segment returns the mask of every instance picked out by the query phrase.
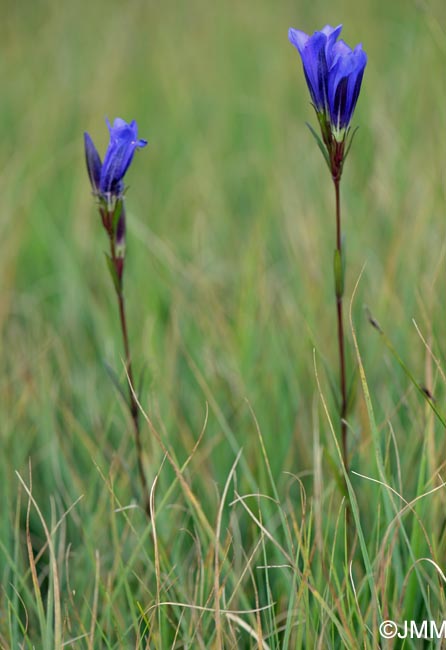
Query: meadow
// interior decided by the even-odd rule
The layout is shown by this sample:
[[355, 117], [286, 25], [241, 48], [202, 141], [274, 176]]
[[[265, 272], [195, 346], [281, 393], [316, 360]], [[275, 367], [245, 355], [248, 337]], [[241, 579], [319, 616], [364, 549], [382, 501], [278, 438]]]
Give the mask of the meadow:
[[[446, 395], [446, 10], [442, 0], [289, 1], [243, 0], [97, 1], [24, 0], [3, 6], [0, 28], [0, 197], [1, 452], [0, 457], [0, 645], [2, 649], [301, 649], [444, 648], [446, 639], [384, 639], [378, 628], [385, 620], [441, 623], [446, 617], [445, 439]], [[309, 32], [342, 22], [347, 43], [362, 42], [369, 59], [353, 124], [359, 126], [343, 175], [342, 200], [347, 261], [345, 302], [348, 373], [356, 388], [348, 420], [350, 472], [343, 475], [336, 405], [338, 375], [332, 264], [335, 232], [332, 185], [324, 161], [304, 122], [316, 124], [298, 54], [286, 39], [289, 26]], [[130, 339], [141, 407], [144, 465], [153, 503], [151, 521], [143, 510], [130, 418], [111, 376], [126, 382], [115, 298], [103, 258], [106, 244], [85, 168], [83, 133], [87, 129], [102, 153], [107, 145], [106, 118], [136, 119], [149, 147], [137, 152], [127, 179], [128, 254], [125, 283]]]

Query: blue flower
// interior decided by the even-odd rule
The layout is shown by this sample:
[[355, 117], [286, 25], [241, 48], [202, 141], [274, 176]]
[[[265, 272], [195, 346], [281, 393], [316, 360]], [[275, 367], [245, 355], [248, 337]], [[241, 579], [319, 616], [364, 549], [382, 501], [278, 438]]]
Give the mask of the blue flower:
[[112, 125], [106, 120], [110, 134], [110, 140], [103, 163], [89, 134], [84, 134], [85, 151], [87, 168], [91, 184], [94, 192], [109, 204], [122, 196], [124, 189], [123, 179], [132, 161], [136, 149], [147, 146], [147, 141], [143, 139], [138, 139], [138, 128], [135, 119], [129, 124], [117, 117]]
[[359, 95], [363, 76], [367, 61], [367, 56], [359, 43], [353, 50], [342, 40], [336, 41], [342, 29], [342, 24], [334, 28], [328, 25], [310, 36], [303, 32], [292, 28], [289, 31], [289, 40], [297, 49], [301, 57], [305, 76], [312, 100], [317, 113], [329, 124], [332, 135], [338, 140], [342, 140], [350, 124]]

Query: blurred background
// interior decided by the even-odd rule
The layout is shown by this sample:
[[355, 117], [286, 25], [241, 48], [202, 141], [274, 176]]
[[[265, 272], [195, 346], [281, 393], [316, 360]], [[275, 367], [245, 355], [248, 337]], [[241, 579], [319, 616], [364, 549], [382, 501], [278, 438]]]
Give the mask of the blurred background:
[[[127, 415], [107, 372], [107, 365], [123, 375], [121, 341], [113, 289], [103, 259], [107, 245], [88, 182], [83, 151], [83, 131], [88, 130], [102, 155], [109, 141], [104, 117], [136, 120], [150, 146], [137, 153], [127, 177], [128, 242], [125, 287], [135, 371], [145, 374], [140, 400], [181, 463], [188, 457], [202, 428], [208, 403], [209, 416], [203, 440], [188, 470], [208, 509], [216, 500], [239, 448], [244, 447], [242, 481], [261, 480], [263, 468], [252, 410], [257, 418], [278, 485], [288, 471], [307, 475], [312, 470], [317, 389], [313, 360], [314, 348], [322, 386], [335, 417], [329, 382], [338, 382], [332, 267], [335, 232], [333, 193], [328, 170], [304, 122], [316, 124], [297, 51], [287, 41], [290, 26], [311, 33], [327, 24], [344, 24], [342, 36], [351, 47], [361, 41], [369, 60], [352, 126], [360, 126], [342, 177], [342, 203], [347, 255], [346, 317], [353, 289], [362, 271], [352, 313], [379, 423], [397, 413], [396, 438], [404, 444], [411, 433], [413, 444], [402, 447], [403, 462], [414, 463], [421, 445], [419, 400], [363, 313], [366, 304], [418, 378], [435, 390], [432, 370], [425, 364], [426, 350], [412, 323], [413, 317], [443, 362], [445, 352], [445, 291], [446, 11], [442, 0], [286, 1], [259, 0], [87, 2], [21, 1], [3, 6], [0, 30], [0, 199], [1, 446], [0, 469], [3, 496], [2, 531], [12, 525], [19, 485], [14, 470], [26, 477], [31, 458], [35, 497], [49, 513], [48, 495], [57, 494], [63, 510], [83, 493], [83, 517], [98, 508], [106, 489], [97, 467], [107, 475], [112, 459], [119, 458], [113, 481], [124, 504], [138, 491], [132, 439], [123, 434]], [[367, 455], [370, 435], [360, 398], [351, 415], [353, 457]], [[145, 460], [150, 482], [161, 464], [162, 451], [146, 429], [144, 433]], [[353, 366], [353, 350], [348, 326], [349, 365]], [[329, 434], [324, 444], [334, 449]]]
[[[22, 468], [30, 453], [49, 463], [48, 448], [76, 435], [65, 419], [68, 413], [95, 439], [95, 428], [116, 409], [116, 395], [104, 371], [104, 361], [119, 370], [121, 354], [115, 299], [102, 255], [107, 245], [90, 191], [83, 155], [83, 131], [88, 130], [102, 155], [109, 140], [104, 118], [137, 119], [140, 135], [149, 140], [149, 147], [138, 153], [128, 176], [128, 264], [125, 277], [132, 347], [137, 369], [147, 368], [144, 402], [158, 408], [172, 441], [179, 437], [187, 449], [201, 427], [206, 400], [213, 396], [239, 445], [250, 449], [252, 421], [244, 399], [248, 399], [273, 445], [276, 470], [286, 465], [301, 468], [312, 460], [308, 441], [314, 385], [313, 346], [336, 374], [332, 267], [334, 224], [332, 187], [325, 164], [304, 122], [315, 122], [297, 51], [286, 40], [289, 25], [311, 33], [325, 24], [344, 24], [343, 38], [352, 46], [361, 41], [369, 59], [353, 124], [360, 126], [343, 178], [343, 218], [348, 260], [347, 304], [361, 269], [365, 266], [355, 305], [358, 333], [372, 362], [367, 370], [380, 382], [387, 382], [380, 341], [363, 316], [363, 303], [420, 365], [424, 352], [410, 320], [414, 317], [443, 326], [445, 215], [445, 11], [442, 2], [238, 2], [43, 2], [38, 0], [9, 5], [1, 24], [1, 258], [2, 395], [4, 399], [3, 441], [9, 468]], [[225, 441], [219, 424], [211, 418], [206, 445], [217, 447]]]

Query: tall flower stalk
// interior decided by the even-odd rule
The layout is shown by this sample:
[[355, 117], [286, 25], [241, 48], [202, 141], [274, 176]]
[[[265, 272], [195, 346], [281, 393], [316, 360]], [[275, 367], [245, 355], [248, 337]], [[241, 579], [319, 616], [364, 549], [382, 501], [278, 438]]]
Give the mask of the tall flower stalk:
[[339, 386], [340, 392], [339, 409], [341, 442], [344, 465], [348, 473], [349, 467], [347, 432], [347, 419], [348, 399], [345, 354], [345, 338], [343, 318], [343, 306], [345, 263], [341, 218], [340, 185], [344, 163], [349, 152], [355, 132], [350, 125], [359, 95], [363, 76], [367, 61], [367, 57], [360, 43], [353, 50], [342, 40], [337, 40], [342, 28], [342, 24], [334, 28], [328, 25], [310, 36], [303, 32], [292, 28], [289, 31], [289, 40], [297, 49], [301, 57], [305, 76], [319, 124], [321, 136], [309, 125], [329, 168], [334, 186], [336, 226], [336, 245], [334, 253], [334, 270], [337, 325], [337, 342], [339, 354]]
[[135, 388], [125, 306], [123, 278], [125, 265], [126, 245], [126, 216], [124, 198], [124, 177], [132, 161], [136, 149], [147, 146], [147, 141], [138, 137], [138, 131], [136, 122], [127, 123], [118, 117], [112, 125], [107, 121], [110, 135], [110, 139], [103, 164], [88, 132], [84, 134], [85, 153], [87, 168], [93, 193], [97, 200], [99, 213], [109, 241], [109, 252], [106, 256], [107, 265], [112, 279], [117, 299], [124, 350], [126, 371], [129, 385], [128, 396], [128, 406], [133, 425], [138, 469], [146, 511], [149, 515], [149, 493], [142, 460], [142, 446], [138, 405], [135, 396]]

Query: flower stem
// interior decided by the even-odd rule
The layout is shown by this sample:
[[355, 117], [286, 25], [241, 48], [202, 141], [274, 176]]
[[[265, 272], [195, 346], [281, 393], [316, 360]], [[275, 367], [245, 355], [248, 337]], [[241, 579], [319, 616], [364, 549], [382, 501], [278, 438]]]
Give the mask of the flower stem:
[[336, 253], [340, 262], [340, 268], [338, 271], [342, 277], [340, 281], [336, 278], [337, 327], [340, 373], [340, 405], [339, 409], [342, 450], [343, 459], [346, 472], [348, 473], [349, 469], [347, 442], [347, 425], [346, 421], [347, 409], [346, 370], [345, 363], [345, 341], [343, 319], [343, 262], [341, 219], [340, 196], [340, 178], [333, 178], [333, 179], [335, 189], [336, 205]]
[[[150, 518], [150, 497], [142, 459], [142, 446], [138, 404], [134, 392], [136, 388], [134, 383], [129, 340], [122, 282], [122, 277], [116, 287], [116, 291], [118, 302], [120, 321], [124, 347], [126, 371], [129, 385], [129, 398], [128, 405], [133, 425], [135, 441], [138, 470], [145, 504], [145, 512]], [[110, 238], [110, 252], [113, 265], [116, 269], [119, 264], [119, 259], [116, 254], [116, 248], [113, 234]]]

